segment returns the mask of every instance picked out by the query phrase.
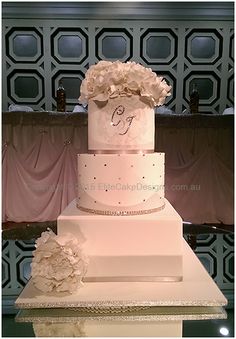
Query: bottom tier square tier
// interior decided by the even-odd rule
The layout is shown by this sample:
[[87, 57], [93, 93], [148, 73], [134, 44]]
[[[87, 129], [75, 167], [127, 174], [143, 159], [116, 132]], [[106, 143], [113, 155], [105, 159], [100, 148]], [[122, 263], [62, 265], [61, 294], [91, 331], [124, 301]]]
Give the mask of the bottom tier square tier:
[[57, 222], [58, 234], [72, 233], [77, 238], [81, 240], [85, 254], [89, 256], [89, 264], [84, 281], [182, 281], [182, 260], [183, 252], [182, 245], [183, 241], [182, 234], [182, 219], [167, 200], [165, 198], [165, 208], [159, 212], [148, 214], [132, 216], [105, 216], [92, 214], [80, 211], [76, 206], [76, 200], [72, 201], [58, 218]]

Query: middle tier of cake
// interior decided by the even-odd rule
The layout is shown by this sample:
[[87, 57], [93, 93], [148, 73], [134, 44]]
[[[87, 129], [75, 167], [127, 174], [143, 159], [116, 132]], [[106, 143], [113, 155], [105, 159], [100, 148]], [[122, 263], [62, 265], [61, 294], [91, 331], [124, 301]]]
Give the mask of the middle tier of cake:
[[164, 206], [164, 153], [137, 153], [135, 154], [78, 154], [78, 188], [77, 207], [85, 211], [92, 213], [114, 215], [126, 215], [143, 214], [155, 212], [161, 210]]

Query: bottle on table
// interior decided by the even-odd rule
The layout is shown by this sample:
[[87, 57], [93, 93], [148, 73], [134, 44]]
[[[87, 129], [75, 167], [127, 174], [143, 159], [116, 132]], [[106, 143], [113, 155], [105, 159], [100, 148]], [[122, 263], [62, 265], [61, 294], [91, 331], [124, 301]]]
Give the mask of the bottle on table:
[[189, 105], [190, 111], [192, 114], [196, 114], [199, 113], [199, 93], [197, 89], [197, 87], [194, 83], [193, 85], [193, 88], [191, 93], [190, 94], [190, 101]]
[[66, 93], [61, 80], [59, 82], [59, 86], [56, 93], [57, 109], [58, 112], [65, 112], [66, 110]]

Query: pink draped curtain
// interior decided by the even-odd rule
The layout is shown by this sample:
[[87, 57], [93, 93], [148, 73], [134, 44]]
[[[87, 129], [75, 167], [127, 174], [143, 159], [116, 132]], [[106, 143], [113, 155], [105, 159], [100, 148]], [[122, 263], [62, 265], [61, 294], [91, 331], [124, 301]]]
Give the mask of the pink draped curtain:
[[[56, 220], [61, 211], [76, 197], [77, 170], [76, 157], [77, 153], [87, 152], [87, 114], [50, 114], [46, 112], [35, 112], [31, 113], [3, 113], [3, 131], [2, 198], [2, 213], [3, 221], [26, 222], [39, 222]], [[233, 201], [234, 197], [233, 176], [233, 139], [233, 116], [210, 116], [206, 115], [188, 116], [175, 115], [171, 116], [161, 116], [156, 116], [156, 151], [165, 152], [166, 156], [166, 165], [165, 182], [166, 196], [184, 220], [195, 223], [218, 223], [233, 224]]]

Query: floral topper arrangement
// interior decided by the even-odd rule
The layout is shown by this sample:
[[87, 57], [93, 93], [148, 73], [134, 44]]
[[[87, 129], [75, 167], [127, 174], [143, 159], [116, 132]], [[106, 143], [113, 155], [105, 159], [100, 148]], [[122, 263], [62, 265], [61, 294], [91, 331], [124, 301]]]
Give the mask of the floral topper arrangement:
[[90, 99], [99, 102], [105, 102], [109, 99], [115, 98], [119, 96], [127, 96], [138, 95], [140, 99], [148, 104], [152, 107], [163, 105], [167, 96], [170, 96], [171, 86], [168, 86], [166, 82], [162, 77], [158, 77], [152, 70], [134, 62], [123, 63], [119, 61], [112, 62], [108, 61], [99, 61], [96, 65], [92, 65], [86, 73], [85, 79], [82, 82], [80, 90], [81, 94], [79, 100], [83, 105], [87, 104]]
[[36, 287], [37, 288], [45, 293], [54, 291], [59, 292], [69, 292], [71, 293], [77, 290], [82, 284], [82, 279], [85, 275], [88, 263], [88, 258], [83, 254], [80, 243], [78, 241], [74, 236], [68, 233], [64, 235], [57, 235], [50, 229], [47, 231], [42, 233], [40, 238], [36, 239], [36, 250], [32, 253], [34, 255], [31, 266], [31, 273], [33, 282]]

